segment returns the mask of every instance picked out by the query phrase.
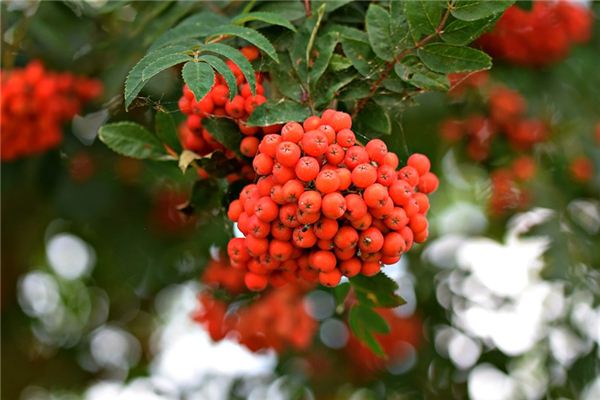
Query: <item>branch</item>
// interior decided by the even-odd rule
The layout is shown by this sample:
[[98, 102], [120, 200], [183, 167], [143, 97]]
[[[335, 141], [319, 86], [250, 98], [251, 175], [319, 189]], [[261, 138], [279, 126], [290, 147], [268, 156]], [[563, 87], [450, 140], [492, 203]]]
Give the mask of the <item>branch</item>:
[[368, 95], [359, 101], [352, 114], [353, 119], [362, 110], [367, 103], [374, 95], [381, 85], [384, 80], [389, 76], [396, 63], [400, 62], [405, 57], [417, 49], [423, 46], [438, 36], [443, 32], [443, 28], [450, 14], [450, 7], [445, 12], [436, 29], [435, 32], [418, 41], [414, 46], [403, 50], [395, 57], [390, 61], [386, 63], [385, 68], [378, 79], [372, 84]]
[[310, 0], [303, 0], [303, 2], [307, 18], [308, 17], [310, 17], [312, 13], [311, 14], [311, 9]]

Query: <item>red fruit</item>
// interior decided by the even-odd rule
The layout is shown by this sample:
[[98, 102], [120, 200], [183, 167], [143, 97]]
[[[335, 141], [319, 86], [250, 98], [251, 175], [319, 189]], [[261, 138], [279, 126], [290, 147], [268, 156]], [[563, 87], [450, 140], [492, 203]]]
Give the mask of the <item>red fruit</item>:
[[354, 257], [343, 261], [339, 264], [339, 268], [342, 273], [349, 278], [356, 276], [361, 271], [362, 263], [358, 258]]
[[327, 138], [324, 133], [317, 130], [312, 130], [305, 133], [301, 141], [302, 148], [305, 154], [316, 157], [320, 156], [326, 153], [329, 144]]
[[328, 272], [320, 272], [319, 275], [319, 281], [322, 285], [330, 287], [334, 287], [338, 285], [340, 281], [342, 276], [341, 272], [337, 269], [333, 269], [332, 271]]
[[319, 250], [311, 253], [309, 257], [309, 264], [311, 268], [318, 270], [322, 272], [329, 272], [335, 269], [336, 263], [337, 265], [337, 260], [333, 252], [329, 251]]
[[239, 217], [243, 210], [243, 208], [242, 204], [240, 200], [235, 200], [230, 203], [230, 204], [228, 208], [228, 217], [231, 221], [236, 222], [237, 222]]
[[324, 194], [335, 192], [339, 187], [340, 181], [339, 183], [339, 178], [337, 174], [334, 170], [322, 170], [317, 176], [315, 183], [317, 190]]
[[249, 61], [253, 61], [259, 57], [260, 53], [258, 49], [254, 46], [245, 46], [240, 49], [240, 51]]
[[350, 129], [352, 125], [352, 120], [350, 115], [346, 113], [342, 112], [336, 112], [331, 118], [330, 124], [336, 132], [338, 132], [344, 129]]
[[255, 172], [259, 175], [267, 175], [271, 173], [273, 168], [273, 159], [267, 155], [262, 153], [255, 156], [253, 163], [253, 167]]
[[430, 162], [427, 156], [422, 154], [416, 153], [410, 156], [407, 161], [407, 165], [413, 167], [417, 171], [419, 175], [423, 175], [429, 171], [431, 166]]
[[357, 245], [359, 239], [359, 235], [357, 231], [353, 228], [349, 226], [342, 226], [337, 232], [333, 240], [336, 247], [340, 249], [353, 248]]
[[320, 211], [322, 200], [321, 196], [318, 192], [314, 191], [306, 191], [300, 195], [298, 203], [299, 209], [300, 209], [306, 212], [316, 213]]
[[383, 141], [379, 139], [372, 139], [366, 144], [365, 148], [368, 154], [370, 159], [377, 162], [377, 163], [382, 164], [383, 160], [385, 156], [388, 152], [387, 147]]
[[357, 165], [365, 163], [369, 163], [369, 157], [366, 151], [363, 147], [359, 146], [351, 146], [346, 152], [344, 160], [345, 165], [348, 169], [353, 170]]
[[349, 129], [343, 129], [337, 133], [336, 138], [337, 144], [344, 148], [348, 148], [354, 146], [356, 141], [355, 134]]
[[340, 182], [338, 189], [338, 190], [342, 191], [348, 189], [350, 186], [352, 182], [351, 173], [347, 168], [339, 168], [335, 170], [337, 174]]
[[419, 182], [419, 174], [415, 168], [408, 166], [403, 167], [399, 172], [398, 170], [398, 178], [405, 180], [410, 186], [415, 187]]
[[264, 136], [259, 145], [259, 152], [265, 154], [272, 158], [275, 158], [277, 150], [279, 144], [282, 140], [280, 135], [274, 134], [268, 134]]
[[380, 184], [376, 183], [369, 186], [364, 190], [363, 194], [363, 198], [368, 207], [375, 208], [380, 208], [385, 205], [389, 198], [388, 192], [386, 188]]
[[293, 230], [292, 238], [294, 245], [300, 248], [311, 248], [315, 245], [317, 241], [317, 237], [314, 232], [310, 227], [298, 227]]
[[419, 181], [418, 188], [420, 192], [428, 194], [436, 191], [439, 185], [439, 181], [437, 177], [432, 172], [427, 172], [421, 176]]
[[331, 126], [327, 125], [322, 125], [320, 126], [319, 126], [318, 130], [324, 133], [327, 139], [329, 144], [331, 144], [335, 143], [336, 139], [336, 133], [334, 129]]
[[344, 197], [338, 192], [329, 193], [324, 196], [322, 202], [322, 212], [325, 217], [332, 219], [337, 219], [343, 216], [346, 210], [346, 205]]
[[229, 91], [227, 85], [217, 84], [211, 90], [210, 94], [214, 105], [219, 106], [224, 106], [229, 98]]
[[373, 276], [380, 272], [380, 268], [381, 270], [381, 265], [379, 261], [366, 261], [362, 263], [361, 273], [366, 276]]
[[306, 132], [317, 129], [321, 124], [321, 119], [317, 116], [311, 116], [304, 121], [303, 126], [305, 132]]
[[254, 210], [255, 215], [262, 221], [269, 222], [274, 221], [278, 216], [279, 212], [279, 208], [277, 204], [269, 197], [264, 196], [260, 198], [256, 204]]
[[293, 168], [283, 166], [279, 162], [275, 162], [272, 172], [275, 182], [280, 184], [284, 184], [291, 180], [295, 178], [295, 173]]
[[288, 203], [297, 203], [300, 197], [304, 191], [304, 186], [302, 182], [296, 179], [294, 179], [287, 182], [283, 185], [283, 193], [285, 198]]
[[280, 262], [288, 260], [291, 256], [293, 252], [293, 247], [291, 243], [287, 241], [271, 240], [269, 247], [269, 255], [276, 260]]
[[382, 234], [380, 230], [373, 227], [371, 227], [361, 232], [359, 239], [359, 248], [364, 252], [369, 253], [373, 253], [377, 252], [382, 248], [384, 239]]
[[251, 136], [250, 136], [243, 138], [240, 144], [240, 151], [244, 156], [249, 157], [254, 157], [256, 154], [258, 150], [259, 140], [258, 138]]
[[254, 110], [257, 106], [266, 102], [266, 98], [263, 96], [259, 94], [255, 95], [257, 96], [253, 96], [246, 98], [244, 106], [245, 112], [248, 114], [252, 114]]
[[295, 167], [301, 155], [301, 151], [298, 145], [292, 142], [284, 141], [279, 143], [276, 153], [276, 158], [278, 162], [287, 167]]
[[367, 163], [357, 165], [352, 172], [352, 181], [355, 186], [359, 188], [365, 188], [375, 183], [377, 179], [377, 170], [372, 165]]
[[245, 112], [244, 106], [245, 104], [244, 99], [241, 95], [236, 95], [230, 102], [228, 99], [225, 105], [225, 110], [228, 115], [234, 118], [240, 118], [244, 116]]
[[333, 239], [336, 234], [338, 230], [338, 222], [334, 219], [325, 218], [321, 218], [313, 227], [315, 234], [319, 239], [328, 240]]
[[265, 289], [268, 283], [268, 277], [265, 275], [261, 275], [249, 272], [244, 275], [244, 282], [246, 286], [252, 291], [261, 291]]
[[335, 144], [330, 144], [327, 150], [326, 155], [327, 162], [332, 165], [336, 166], [342, 162], [345, 156], [345, 153], [343, 149], [340, 145], [333, 143]]
[[316, 158], [306, 156], [300, 158], [295, 168], [295, 172], [297, 177], [304, 182], [308, 182], [316, 178], [319, 173], [320, 168], [319, 163]]
[[273, 238], [279, 240], [285, 241], [289, 241], [292, 237], [292, 229], [283, 224], [280, 220], [275, 220], [271, 225], [270, 233]]
[[384, 256], [392, 257], [396, 257], [401, 255], [404, 251], [406, 245], [404, 239], [400, 233], [396, 232], [391, 232], [385, 235], [382, 251]]
[[350, 220], [354, 220], [362, 218], [368, 212], [366, 203], [360, 195], [354, 194], [350, 194], [345, 196], [346, 206], [346, 212], [348, 215]]
[[283, 141], [287, 141], [297, 143], [301, 140], [304, 134], [304, 129], [299, 123], [295, 122], [289, 122], [284, 125], [281, 131], [281, 136]]

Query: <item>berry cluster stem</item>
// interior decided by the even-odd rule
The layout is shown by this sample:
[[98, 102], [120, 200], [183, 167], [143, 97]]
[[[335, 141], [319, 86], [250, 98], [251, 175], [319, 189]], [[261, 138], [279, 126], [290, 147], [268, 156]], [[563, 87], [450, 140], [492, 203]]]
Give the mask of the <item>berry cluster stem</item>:
[[435, 38], [441, 33], [450, 13], [450, 8], [447, 8], [437, 27], [433, 33], [425, 37], [419, 41], [412, 47], [403, 50], [390, 61], [386, 63], [385, 67], [379, 78], [371, 85], [369, 94], [359, 101], [352, 114], [353, 119], [364, 107], [371, 98], [372, 98], [383, 82], [390, 74], [396, 64], [402, 60], [403, 58], [411, 53], [415, 50], [423, 46]]

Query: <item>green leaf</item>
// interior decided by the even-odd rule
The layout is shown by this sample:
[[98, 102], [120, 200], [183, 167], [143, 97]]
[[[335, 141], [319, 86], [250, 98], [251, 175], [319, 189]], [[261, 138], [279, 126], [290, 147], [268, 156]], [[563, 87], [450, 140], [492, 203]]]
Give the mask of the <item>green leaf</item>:
[[369, 42], [375, 53], [379, 58], [389, 61], [394, 58], [394, 50], [395, 46], [392, 42], [390, 35], [390, 16], [384, 8], [374, 4], [370, 4], [366, 14], [366, 26]]
[[515, 0], [496, 0], [492, 1], [486, 0], [457, 0], [454, 4], [451, 10], [451, 14], [456, 18], [465, 21], [473, 21], [477, 20], [501, 13], [507, 8], [513, 4]]
[[268, 126], [293, 121], [302, 121], [311, 115], [310, 109], [306, 106], [287, 100], [281, 100], [277, 102], [268, 101], [256, 107], [254, 111], [247, 120], [247, 124], [251, 126]]
[[353, 333], [361, 342], [372, 350], [374, 354], [380, 357], [385, 357], [386, 355], [380, 344], [374, 336], [375, 333], [388, 333], [390, 330], [389, 326], [383, 318], [372, 309], [359, 303], [350, 309], [348, 320], [350, 327]]
[[227, 86], [229, 90], [229, 99], [232, 100], [236, 95], [238, 90], [235, 76], [231, 70], [224, 61], [217, 57], [210, 55], [202, 55], [198, 59], [206, 62], [212, 66], [225, 80]]
[[350, 60], [355, 69], [362, 75], [373, 79], [383, 64], [383, 61], [377, 59], [371, 47], [368, 43], [347, 38], [341, 40], [344, 53]]
[[126, 79], [125, 84], [124, 97], [126, 110], [147, 82], [147, 80], [143, 79], [143, 71], [158, 58], [179, 55], [180, 55], [191, 48], [188, 44], [181, 44], [177, 45], [171, 45], [149, 53], [140, 60], [130, 71]]
[[443, 2], [437, 1], [416, 0], [404, 1], [404, 10], [410, 29], [412, 35], [415, 42], [419, 40], [422, 35], [428, 35], [434, 33], [439, 25], [441, 19]]
[[395, 292], [398, 288], [398, 284], [382, 272], [369, 278], [359, 274], [349, 280], [352, 285], [359, 302], [377, 307], [393, 308], [405, 304], [405, 300], [398, 296]]
[[314, 62], [309, 73], [309, 80], [312, 82], [317, 82], [327, 68], [332, 57], [334, 49], [338, 42], [339, 34], [335, 33], [330, 33], [320, 37], [316, 40], [315, 47], [316, 57], [314, 58]]
[[446, 26], [441, 34], [441, 38], [448, 43], [458, 45], [466, 45], [472, 42], [476, 39], [483, 33], [494, 26], [501, 14], [497, 14], [483, 19], [471, 22], [458, 20], [454, 20]]
[[286, 53], [280, 53], [280, 63], [278, 64], [273, 62], [268, 67], [271, 81], [280, 93], [284, 96], [294, 101], [299, 102], [303, 101], [304, 90], [298, 79], [294, 69], [291, 63], [289, 55]]
[[382, 134], [387, 135], [391, 134], [391, 121], [389, 116], [383, 108], [373, 102], [368, 102], [358, 115], [357, 122], [359, 128], [365, 136], [374, 137]]
[[214, 29], [210, 32], [210, 36], [214, 36], [227, 35], [239, 37], [245, 40], [259, 48], [275, 61], [278, 62], [277, 54], [275, 49], [266, 37], [257, 31], [253, 29], [245, 27], [233, 25], [225, 25]]
[[200, 12], [182, 21], [180, 24], [164, 33], [156, 39], [148, 51], [153, 51], [161, 47], [187, 39], [194, 38], [200, 38], [209, 34], [212, 30], [229, 22], [227, 18], [219, 14], [208, 12]]
[[256, 82], [254, 69], [248, 60], [243, 55], [240, 51], [230, 46], [219, 43], [212, 43], [202, 47], [203, 52], [210, 52], [218, 54], [233, 61], [238, 66], [242, 72], [251, 89], [252, 94], [256, 95]]
[[193, 59], [189, 55], [183, 54], [177, 53], [179, 54], [171, 54], [156, 58], [151, 62], [143, 69], [141, 77], [142, 81], [147, 81], [154, 76], [160, 72], [181, 63], [188, 61]]
[[353, 70], [349, 70], [343, 72], [329, 73], [325, 74], [321, 79], [312, 94], [316, 109], [317, 108], [321, 108], [326, 106], [337, 97], [339, 91], [344, 87], [361, 76]]
[[99, 131], [99, 139], [111, 149], [117, 153], [126, 156], [139, 159], [165, 160], [170, 159], [160, 141], [151, 133], [142, 126], [136, 123], [130, 122], [118, 122], [104, 125]]
[[351, 287], [349, 282], [343, 282], [333, 288], [333, 292], [336, 302], [337, 305], [340, 305], [344, 303], [346, 299]]
[[352, 2], [354, 0], [312, 0], [311, 3], [311, 8], [314, 13], [324, 4], [325, 6], [325, 12], [330, 13], [343, 6], [347, 4]]
[[178, 137], [178, 130], [172, 115], [166, 112], [159, 111], [155, 115], [155, 132], [160, 141], [161, 141], [167, 145], [173, 150], [178, 153], [180, 153], [182, 149], [181, 144]]
[[237, 125], [229, 119], [223, 118], [205, 118], [203, 121], [203, 127], [219, 142], [227, 148], [231, 150], [240, 157], [242, 157], [239, 147], [242, 139], [242, 135]]
[[182, 70], [182, 75], [184, 82], [188, 85], [189, 89], [193, 92], [196, 100], [198, 101], [204, 98], [211, 89], [215, 81], [215, 75], [213, 69], [208, 63], [192, 61], [185, 64]]
[[450, 86], [449, 81], [446, 75], [437, 73], [430, 70], [416, 57], [412, 56], [404, 58], [401, 62], [396, 64], [394, 68], [396, 73], [403, 81], [407, 82], [416, 87], [421, 89], [439, 91], [447, 91]]
[[342, 71], [352, 67], [352, 63], [349, 59], [338, 54], [333, 54], [331, 58], [330, 65], [331, 69], [336, 72]]
[[417, 51], [419, 57], [427, 67], [436, 72], [445, 73], [452, 73], [474, 71], [483, 70], [491, 68], [491, 58], [486, 54], [478, 50], [469, 47], [465, 47], [442, 43], [432, 43], [426, 45]]
[[251, 21], [259, 21], [267, 23], [273, 25], [278, 25], [284, 27], [293, 31], [296, 31], [295, 27], [289, 22], [289, 20], [276, 13], [268, 12], [262, 12], [258, 11], [256, 12], [252, 12], [240, 15], [233, 19], [232, 23], [240, 25], [244, 24]]

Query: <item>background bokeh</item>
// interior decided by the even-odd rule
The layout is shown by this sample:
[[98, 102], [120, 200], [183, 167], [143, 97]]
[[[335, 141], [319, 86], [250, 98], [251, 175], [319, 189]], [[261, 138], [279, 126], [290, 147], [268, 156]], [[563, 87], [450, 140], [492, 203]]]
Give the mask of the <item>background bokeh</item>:
[[[125, 116], [120, 99], [126, 74], [156, 37], [191, 12], [206, 8], [228, 14], [244, 5], [234, 2], [7, 2], [2, 3], [2, 70], [20, 67], [37, 58], [51, 71], [65, 71], [102, 80], [104, 93], [65, 126], [63, 143], [57, 149], [2, 163], [2, 398], [30, 400], [87, 399], [157, 399], [419, 398], [526, 399], [557, 398], [600, 399], [600, 106], [600, 44], [599, 3], [588, 3], [595, 20], [590, 41], [572, 47], [565, 57], [542, 67], [516, 66], [498, 59], [485, 78], [461, 77], [450, 94], [430, 93], [416, 97], [414, 105], [395, 118], [388, 146], [403, 158], [416, 151], [429, 155], [440, 178], [440, 189], [432, 196], [430, 241], [385, 271], [398, 282], [406, 304], [390, 312], [400, 356], [372, 370], [350, 338], [331, 291], [318, 289], [306, 296], [303, 306], [319, 326], [311, 349], [301, 352], [250, 351], [230, 338], [216, 343], [190, 317], [197, 306], [200, 272], [228, 241], [223, 216], [185, 212], [180, 207], [196, 178], [194, 171], [182, 174], [175, 164], [145, 162], [119, 157], [94, 138], [99, 126], [109, 119], [143, 120], [157, 103], [181, 119], [176, 107], [182, 86], [176, 70], [163, 72], [146, 87], [147, 104], [136, 106]], [[485, 158], [474, 157], [468, 141], [481, 135], [494, 108], [489, 98], [497, 87], [509, 88], [524, 98], [523, 120], [543, 121], [548, 137], [525, 150], [513, 147], [503, 132], [495, 132]], [[497, 175], [524, 154], [536, 167], [532, 178], [507, 182]], [[463, 131], [449, 139], [450, 119]], [[587, 159], [583, 174], [576, 161]]]

